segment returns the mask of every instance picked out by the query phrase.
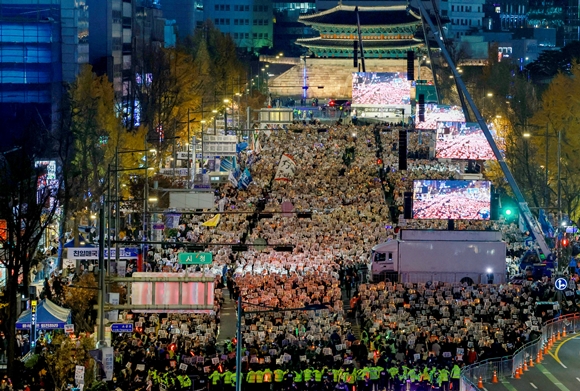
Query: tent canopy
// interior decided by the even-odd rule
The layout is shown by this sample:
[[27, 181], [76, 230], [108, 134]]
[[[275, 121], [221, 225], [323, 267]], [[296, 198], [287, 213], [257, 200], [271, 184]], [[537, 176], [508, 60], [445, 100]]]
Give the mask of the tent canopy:
[[[64, 329], [65, 324], [70, 324], [71, 318], [71, 310], [60, 307], [48, 299], [39, 302], [37, 306], [36, 317], [36, 330], [43, 329], [47, 330], [50, 329]], [[30, 309], [23, 312], [16, 323], [16, 329], [31, 329], [31, 311]]]
[[74, 239], [72, 239], [64, 244], [64, 248], [79, 247], [95, 247], [95, 245], [91, 243], [83, 235], [79, 234], [78, 238], [79, 242], [79, 246], [75, 246], [74, 243]]

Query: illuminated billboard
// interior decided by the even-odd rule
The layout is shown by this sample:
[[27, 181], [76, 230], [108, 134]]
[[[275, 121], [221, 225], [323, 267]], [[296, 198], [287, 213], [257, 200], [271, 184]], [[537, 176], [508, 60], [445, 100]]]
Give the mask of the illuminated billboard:
[[[200, 272], [190, 273], [187, 275], [193, 278], [198, 277], [199, 281], [163, 281], [164, 278], [186, 277], [185, 274], [166, 272], [136, 272], [131, 276], [151, 279], [150, 282], [141, 281], [132, 283], [131, 290], [131, 304], [138, 306], [190, 306], [190, 308], [176, 309], [172, 309], [171, 312], [176, 313], [212, 313], [214, 304], [214, 284], [215, 276], [212, 274], [205, 274]], [[159, 308], [157, 309], [133, 309], [132, 312], [153, 313], [165, 313], [169, 311], [165, 308]]]
[[[415, 128], [423, 130], [437, 130], [437, 123], [442, 121], [447, 122], [465, 122], [465, 117], [462, 108], [458, 106], [452, 106], [429, 104], [425, 104], [425, 108], [424, 121], [419, 121], [419, 115], [416, 114], [415, 120]], [[419, 111], [418, 106], [416, 113]]]
[[37, 202], [40, 203], [45, 201], [49, 201], [48, 206], [52, 206], [59, 189], [59, 180], [57, 177], [57, 163], [53, 160], [35, 160], [35, 166], [39, 171], [37, 177]]
[[394, 72], [390, 73], [384, 72], [354, 72], [352, 80], [352, 105], [365, 106], [403, 106], [410, 105], [411, 82], [407, 80], [407, 74], [404, 72]]
[[489, 220], [491, 216], [490, 210], [491, 206], [491, 181], [465, 180], [415, 180], [413, 183], [413, 206], [412, 210], [414, 219], [438, 219], [457, 220], [461, 219], [474, 220]]
[[435, 152], [435, 157], [445, 159], [480, 160], [495, 160], [496, 158], [490, 145], [485, 136], [483, 131], [478, 123], [454, 122], [437, 122], [437, 136]]

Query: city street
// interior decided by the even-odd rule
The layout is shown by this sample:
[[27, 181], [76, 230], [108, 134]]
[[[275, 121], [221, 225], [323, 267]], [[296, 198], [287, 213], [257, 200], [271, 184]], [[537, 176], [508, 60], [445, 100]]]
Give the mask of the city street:
[[544, 360], [541, 364], [537, 364], [524, 373], [521, 379], [510, 378], [508, 379], [501, 379], [498, 384], [484, 384], [484, 388], [488, 391], [504, 391], [502, 390], [517, 391], [550, 390], [572, 391], [580, 389], [580, 373], [575, 369], [578, 363], [580, 348], [580, 335], [576, 334], [566, 338], [555, 344], [549, 354], [544, 356]]

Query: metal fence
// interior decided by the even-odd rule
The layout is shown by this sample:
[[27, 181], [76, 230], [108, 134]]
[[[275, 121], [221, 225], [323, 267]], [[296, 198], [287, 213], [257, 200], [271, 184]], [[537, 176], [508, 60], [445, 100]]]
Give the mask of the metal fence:
[[[395, 271], [384, 271], [373, 276], [373, 282], [381, 282], [379, 281], [406, 283], [417, 283], [429, 281], [433, 282], [437, 281], [440, 282], [461, 284], [465, 282], [469, 284], [483, 284], [488, 283], [488, 275], [479, 273], [456, 272], [404, 272], [399, 274]], [[492, 273], [494, 277], [492, 283], [499, 284], [506, 282], [506, 277], [505, 273]]]
[[504, 357], [486, 360], [473, 364], [462, 369], [460, 391], [471, 391], [480, 390], [477, 386], [480, 376], [484, 384], [492, 382], [494, 371], [499, 381], [506, 378], [515, 377], [516, 370], [525, 363], [529, 365], [530, 359], [536, 361], [539, 352], [549, 345], [551, 339], [574, 333], [580, 329], [580, 314], [576, 313], [557, 318], [547, 322], [543, 325], [541, 337], [523, 346], [512, 355]]
[[[459, 284], [465, 282], [469, 284], [475, 284], [486, 283], [487, 280], [484, 274], [477, 273], [457, 272], [404, 272], [400, 274], [400, 282], [405, 283], [416, 283], [428, 281], [436, 281], [450, 283], [457, 283]], [[505, 277], [502, 277], [499, 273], [496, 281], [494, 277], [494, 282], [499, 283], [504, 283]]]

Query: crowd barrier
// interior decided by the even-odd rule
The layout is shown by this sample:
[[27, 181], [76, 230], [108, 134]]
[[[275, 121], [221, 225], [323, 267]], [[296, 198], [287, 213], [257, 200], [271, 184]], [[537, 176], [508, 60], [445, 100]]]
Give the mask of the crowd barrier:
[[490, 359], [475, 363], [462, 369], [461, 374], [460, 391], [474, 391], [479, 390], [478, 384], [481, 379], [483, 383], [492, 383], [495, 374], [499, 383], [503, 379], [514, 377], [518, 378], [520, 369], [530, 365], [530, 361], [536, 363], [538, 359], [538, 355], [542, 356], [546, 351], [550, 349], [554, 342], [567, 335], [575, 333], [580, 327], [580, 313], [574, 313], [551, 320], [544, 324], [541, 331], [542, 335], [537, 339], [526, 344], [519, 349], [512, 355], [499, 358]]

